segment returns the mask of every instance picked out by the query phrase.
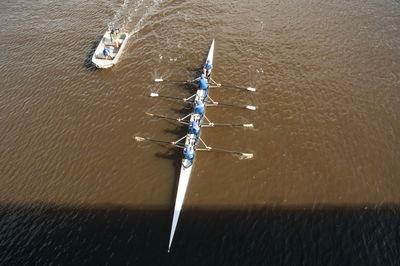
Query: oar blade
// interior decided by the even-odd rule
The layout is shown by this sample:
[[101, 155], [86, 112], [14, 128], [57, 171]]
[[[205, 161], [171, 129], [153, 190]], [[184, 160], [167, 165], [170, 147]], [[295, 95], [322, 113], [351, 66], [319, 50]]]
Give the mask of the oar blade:
[[154, 114], [146, 112], [145, 113], [145, 114], [151, 117], [155, 116], [154, 115]]
[[162, 82], [164, 80], [161, 78], [157, 78], [153, 81], [158, 82]]
[[255, 156], [251, 153], [241, 153], [240, 155], [240, 159], [251, 159]]
[[252, 110], [256, 110], [256, 107], [254, 106], [245, 106], [246, 109]]
[[151, 92], [150, 97], [157, 97], [160, 95], [157, 93], [152, 93]]
[[255, 126], [252, 124], [243, 124], [243, 127], [249, 127], [253, 128]]
[[256, 88], [250, 87], [246, 87], [248, 88], [244, 87], [231, 85], [218, 84], [215, 84], [215, 85], [229, 88], [233, 88], [242, 89], [254, 92], [255, 90], [256, 92]]
[[137, 136], [133, 136], [133, 139], [139, 142], [145, 141], [147, 139], [142, 137]]

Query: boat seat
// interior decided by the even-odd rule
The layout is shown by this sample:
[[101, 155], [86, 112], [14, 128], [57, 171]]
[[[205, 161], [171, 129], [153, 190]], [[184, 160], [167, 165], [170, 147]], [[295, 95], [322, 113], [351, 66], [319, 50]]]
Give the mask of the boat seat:
[[115, 47], [116, 46], [115, 43], [109, 41], [109, 42], [104, 41], [103, 43], [105, 44], [103, 45]]
[[[103, 53], [99, 53], [101, 54], [97, 54], [96, 57], [96, 58], [100, 59], [104, 59], [105, 61], [105, 55], [104, 57]], [[114, 53], [109, 54], [114, 58], [116, 58], [114, 57], [118, 54]]]

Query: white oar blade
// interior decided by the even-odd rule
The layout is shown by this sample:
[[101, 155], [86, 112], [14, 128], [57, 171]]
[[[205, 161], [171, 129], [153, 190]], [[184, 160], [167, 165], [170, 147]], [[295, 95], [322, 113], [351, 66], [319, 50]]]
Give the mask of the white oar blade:
[[256, 88], [248, 87], [247, 90], [250, 91], [254, 91], [252, 92], [256, 91]]
[[151, 93], [150, 96], [153, 97], [157, 97], [160, 95], [157, 93]]
[[253, 128], [255, 126], [252, 124], [243, 124], [243, 127], [249, 127]]
[[255, 156], [251, 153], [241, 153], [241, 159], [250, 159], [254, 157]]
[[158, 78], [158, 79], [153, 80], [156, 82], [162, 82], [164, 80], [162, 78]]
[[247, 106], [244, 108], [251, 110], [256, 110], [256, 107], [254, 106]]
[[137, 136], [132, 137], [137, 141], [139, 142], [147, 140], [145, 138]]

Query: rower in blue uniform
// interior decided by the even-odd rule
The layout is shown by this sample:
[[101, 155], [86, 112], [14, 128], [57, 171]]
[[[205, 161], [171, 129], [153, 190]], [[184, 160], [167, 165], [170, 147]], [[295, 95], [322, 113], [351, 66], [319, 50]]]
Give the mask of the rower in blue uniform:
[[193, 120], [190, 126], [189, 127], [189, 133], [193, 134], [198, 135], [200, 131], [200, 128], [196, 120]]
[[200, 114], [201, 116], [204, 112], [204, 105], [200, 100], [196, 100], [195, 102], [194, 113], [196, 114]]
[[203, 71], [204, 75], [208, 78], [206, 79], [210, 78], [212, 67], [212, 65], [210, 59], [208, 59], [204, 65], [203, 67]]
[[194, 150], [192, 145], [187, 145], [189, 146], [186, 146], [183, 152], [184, 156], [184, 158], [189, 159], [187, 160], [192, 160], [194, 157]]
[[201, 77], [198, 79], [199, 87], [200, 90], [207, 90], [208, 88], [208, 84], [207, 79], [206, 79], [204, 74], [201, 74]]

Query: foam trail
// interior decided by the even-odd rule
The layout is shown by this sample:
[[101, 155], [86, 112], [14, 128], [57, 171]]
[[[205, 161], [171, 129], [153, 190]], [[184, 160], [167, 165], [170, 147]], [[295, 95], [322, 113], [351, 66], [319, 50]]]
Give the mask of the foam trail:
[[[121, 6], [117, 7], [113, 18], [108, 24], [109, 29], [118, 27], [123, 29], [123, 31], [128, 32], [129, 35], [133, 35], [142, 29], [147, 19], [156, 9], [164, 0], [136, 0], [132, 4], [130, 0], [124, 0]], [[134, 25], [130, 26], [133, 21]]]
[[[127, 17], [129, 17], [130, 9], [130, 0], [124, 0], [124, 1], [116, 10], [113, 18], [108, 24], [108, 29], [120, 27], [118, 28], [123, 28], [126, 23]], [[143, 0], [141, 0], [137, 2], [143, 2]]]

